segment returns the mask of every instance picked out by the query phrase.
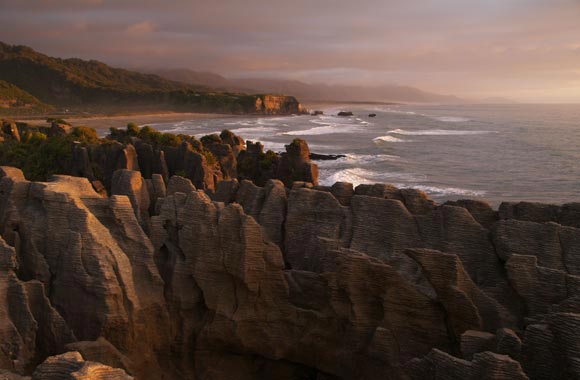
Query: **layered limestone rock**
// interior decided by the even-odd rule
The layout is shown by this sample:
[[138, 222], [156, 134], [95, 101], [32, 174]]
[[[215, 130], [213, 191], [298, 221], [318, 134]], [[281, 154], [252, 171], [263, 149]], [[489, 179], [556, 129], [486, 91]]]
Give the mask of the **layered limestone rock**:
[[233, 179], [237, 179], [237, 156], [240, 150], [239, 145], [233, 145], [238, 142], [237, 137], [232, 132], [224, 131], [220, 136], [223, 135], [231, 143], [225, 143], [218, 135], [213, 135], [215, 138], [204, 140], [204, 148], [212, 154], [216, 158], [223, 176], [224, 180]]
[[[102, 180], [107, 190], [111, 189], [113, 173], [120, 169], [124, 169], [138, 171], [139, 167], [138, 156], [134, 146], [130, 144], [124, 145], [118, 142], [112, 142], [109, 144], [103, 144], [89, 147], [88, 154], [90, 157], [90, 162], [85, 161], [84, 153], [82, 153], [83, 161], [82, 165], [87, 172], [84, 176], [92, 181], [98, 178]], [[98, 174], [92, 167], [98, 168]]]
[[132, 138], [136, 150], [139, 167], [143, 178], [150, 179], [155, 175], [160, 175], [166, 183], [169, 178], [169, 169], [166, 162], [164, 149], [155, 148], [150, 144], [146, 143], [135, 138]]
[[191, 181], [196, 188], [203, 189], [214, 190], [216, 182], [222, 179], [223, 175], [220, 169], [218, 162], [209, 162], [206, 156], [197, 151], [190, 143], [185, 142], [178, 148], [166, 148], [165, 155], [170, 174], [178, 174], [191, 180]]
[[[169, 338], [166, 330], [150, 328], [168, 319], [163, 296], [163, 284], [153, 261], [153, 248], [138, 222], [131, 201], [125, 196], [114, 196], [106, 200], [96, 193], [86, 178], [55, 176], [52, 182], [42, 183], [29, 182], [18, 176], [3, 176], [0, 182], [0, 233], [6, 242], [15, 248], [18, 268], [12, 275], [12, 286], [18, 286], [18, 279], [26, 282], [8, 303], [8, 310], [17, 310], [18, 304], [23, 304], [15, 322], [19, 336], [28, 335], [21, 349], [13, 348], [10, 353], [12, 360], [28, 365], [51, 354], [63, 352], [63, 345], [77, 340], [90, 341], [103, 337], [133, 360], [139, 373], [159, 374], [161, 370], [156, 351], [166, 347]], [[31, 317], [25, 318], [24, 312], [28, 307]], [[29, 306], [25, 306], [33, 296], [35, 301]]]
[[424, 358], [420, 360], [415, 360], [408, 364], [411, 380], [437, 379], [435, 380], [455, 379], [510, 380], [529, 380], [529, 378], [525, 373], [518, 362], [505, 355], [501, 355], [490, 352], [481, 353], [474, 355], [473, 360], [469, 361], [457, 358], [439, 350], [435, 349]]
[[255, 109], [257, 113], [272, 115], [279, 114], [298, 114], [303, 112], [303, 109], [299, 102], [292, 96], [274, 95], [267, 94], [256, 98], [255, 105]]
[[197, 191], [195, 187], [189, 179], [179, 176], [172, 176], [168, 184], [166, 191], [166, 195], [173, 195], [178, 192], [186, 194], [193, 191]]
[[75, 340], [75, 336], [64, 321], [59, 313], [54, 309], [46, 295], [44, 285], [37, 280], [22, 281], [17, 277], [18, 259], [14, 248], [7, 245], [4, 240], [0, 237], [0, 301], [0, 352], [0, 367], [11, 371], [23, 373], [31, 370], [38, 362], [38, 358], [60, 352], [64, 349], [65, 344]]
[[[414, 287], [431, 296], [435, 292], [449, 314], [447, 325], [456, 318], [461, 324], [453, 323], [456, 339], [473, 325], [477, 329], [501, 334], [500, 342], [490, 349], [499, 354], [508, 354], [515, 360], [521, 360], [524, 368], [547, 364], [541, 360], [530, 361], [526, 358], [539, 356], [544, 349], [539, 343], [521, 347], [522, 334], [528, 323], [542, 320], [534, 315], [547, 313], [557, 304], [559, 310], [578, 312], [576, 265], [578, 261], [575, 228], [554, 225], [547, 221], [542, 224], [502, 219], [487, 204], [465, 200], [437, 207], [422, 196], [403, 197], [403, 191], [379, 185], [355, 190], [384, 200], [358, 196], [334, 197], [330, 191], [318, 191], [295, 185], [288, 198], [287, 215], [284, 225], [286, 263], [293, 269], [321, 272], [330, 261], [327, 246], [353, 248], [392, 264], [409, 279], [413, 279]], [[447, 254], [423, 251], [420, 263], [430, 260], [430, 267], [417, 269], [403, 257], [409, 255], [416, 259], [418, 250], [404, 251], [412, 246], [444, 250]], [[449, 274], [454, 272], [470, 285], [463, 291]], [[245, 202], [254, 205], [244, 209], [253, 215], [259, 215], [260, 203]], [[551, 345], [550, 354], [563, 351], [564, 344], [560, 342]], [[262, 190], [256, 187], [250, 199], [263, 199]], [[443, 266], [442, 257], [449, 257], [453, 266]], [[540, 268], [537, 263], [541, 257], [550, 267]], [[446, 305], [446, 297], [459, 306]], [[471, 322], [461, 327], [472, 313]], [[523, 256], [515, 252], [527, 252], [533, 255]], [[459, 290], [463, 295], [458, 298], [453, 294]], [[572, 363], [576, 354], [568, 354]], [[443, 283], [437, 286], [435, 279]]]
[[[104, 199], [85, 178], [58, 176], [45, 183], [28, 182], [17, 169], [0, 167], [0, 316], [0, 367], [15, 374], [46, 377], [48, 372], [72, 378], [202, 379], [371, 379], [580, 379], [580, 245], [580, 230], [575, 227], [575, 204], [560, 206], [505, 204], [498, 212], [481, 202], [463, 200], [437, 205], [420, 192], [381, 185], [353, 186], [345, 183], [323, 188], [307, 182], [294, 182], [290, 190], [281, 180], [268, 179], [263, 188], [249, 181], [219, 181], [212, 191], [203, 191], [183, 177], [171, 176], [166, 189], [161, 173], [145, 180], [140, 172], [126, 169], [115, 171], [110, 180], [115, 195]], [[188, 146], [175, 149], [189, 156]]]
[[79, 352], [84, 359], [94, 362], [104, 363], [114, 368], [120, 368], [129, 373], [135, 373], [134, 363], [124, 355], [114, 346], [101, 336], [100, 338], [95, 341], [81, 341], [69, 343], [65, 346], [65, 350]]
[[163, 177], [159, 174], [153, 174], [151, 179], [145, 180], [147, 187], [148, 193], [150, 197], [150, 201], [149, 214], [154, 215], [155, 213], [157, 201], [166, 197], [167, 193], [167, 189]]
[[286, 154], [283, 154], [276, 169], [275, 178], [282, 180], [286, 186], [291, 186], [294, 181], [303, 181], [311, 183], [314, 185], [318, 184], [318, 166], [310, 161], [310, 153], [308, 145], [303, 139], [294, 139], [292, 143], [285, 146], [286, 150]]
[[406, 254], [418, 262], [427, 280], [435, 290], [438, 298], [447, 312], [448, 318], [447, 324], [458, 340], [466, 330], [475, 330], [494, 331], [503, 326], [515, 326], [517, 321], [515, 317], [511, 314], [494, 299], [479, 289], [465, 271], [458, 256], [430, 250], [416, 249], [406, 251]]
[[236, 158], [241, 151], [246, 149], [245, 140], [241, 137], [236, 135], [228, 130], [223, 130], [220, 134], [221, 139], [224, 144], [228, 144], [231, 148]]
[[112, 368], [99, 363], [84, 360], [81, 354], [77, 352], [68, 352], [63, 354], [47, 358], [42, 364], [38, 366], [33, 375], [31, 380], [125, 380], [133, 380], [133, 377], [127, 375], [122, 369]]
[[140, 171], [122, 169], [114, 172], [112, 179], [111, 192], [112, 195], [124, 195], [128, 197], [135, 212], [137, 219], [146, 231], [148, 229], [149, 219], [149, 211], [151, 200], [146, 182], [142, 177]]
[[[152, 180], [154, 175], [160, 175], [166, 184], [171, 176], [178, 175], [189, 179], [196, 187], [212, 194], [221, 180], [248, 179], [263, 187], [269, 179], [280, 179], [289, 187], [293, 181], [317, 182], [317, 166], [310, 162], [306, 141], [290, 144], [284, 157], [271, 151], [264, 153], [262, 144], [249, 142], [246, 150], [244, 139], [225, 129], [219, 135], [215, 134], [202, 137], [201, 141], [192, 136], [159, 132], [148, 126], [140, 128], [131, 123], [123, 130], [112, 128], [106, 138], [99, 138], [96, 131], [86, 127], [54, 124], [51, 128], [10, 121], [0, 120], [2, 127], [0, 131], [0, 142], [9, 141], [14, 152], [3, 156], [2, 161], [7, 164], [18, 165], [34, 178], [46, 180], [54, 173], [85, 177], [90, 181], [97, 192], [104, 196], [112, 194], [113, 174], [119, 169], [139, 171], [144, 180]], [[31, 155], [21, 156], [15, 152], [25, 151], [32, 148], [31, 143], [39, 143], [50, 152], [50, 159], [54, 161], [47, 165]], [[27, 137], [21, 142], [20, 135]]]
[[[174, 321], [181, 330], [180, 334], [199, 332], [194, 350], [233, 353], [250, 357], [256, 355], [272, 360], [288, 360], [343, 378], [358, 378], [379, 379], [390, 373], [402, 376], [401, 363], [413, 357], [416, 352], [427, 353], [431, 346], [446, 347], [450, 344], [442, 310], [434, 300], [419, 291], [391, 267], [352, 250], [332, 251], [335, 262], [321, 272], [285, 271], [282, 253], [276, 245], [264, 239], [261, 226], [250, 216], [246, 215], [240, 205], [214, 203], [202, 192], [192, 192], [187, 195], [177, 194], [164, 200], [160, 215], [152, 217], [152, 241], [162, 256], [158, 262], [166, 280], [166, 293], [171, 310], [182, 310], [182, 319]], [[199, 359], [195, 371], [206, 371], [209, 364]], [[207, 309], [203, 317], [198, 316], [201, 302]], [[413, 326], [406, 324], [408, 317], [417, 323]], [[183, 335], [184, 342], [192, 340]]]

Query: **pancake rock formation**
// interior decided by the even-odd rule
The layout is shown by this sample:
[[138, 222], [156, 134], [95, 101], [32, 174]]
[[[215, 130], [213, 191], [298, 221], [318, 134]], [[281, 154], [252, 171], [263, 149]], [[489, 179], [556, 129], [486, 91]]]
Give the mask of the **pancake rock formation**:
[[[265, 179], [264, 186], [233, 178], [217, 181], [213, 191], [205, 191], [187, 177], [173, 176], [165, 181], [162, 172], [143, 179], [142, 171], [121, 166], [111, 173], [112, 196], [102, 197], [87, 178], [56, 175], [47, 182], [29, 182], [18, 168], [0, 167], [0, 369], [0, 377], [43, 379], [328, 379], [485, 379], [580, 379], [580, 203], [556, 206], [527, 203], [504, 203], [497, 212], [484, 202], [466, 200], [437, 205], [422, 192], [385, 185], [361, 185], [356, 188], [345, 182], [326, 187], [306, 182]], [[304, 150], [299, 142], [288, 150], [287, 165], [300, 165]]]

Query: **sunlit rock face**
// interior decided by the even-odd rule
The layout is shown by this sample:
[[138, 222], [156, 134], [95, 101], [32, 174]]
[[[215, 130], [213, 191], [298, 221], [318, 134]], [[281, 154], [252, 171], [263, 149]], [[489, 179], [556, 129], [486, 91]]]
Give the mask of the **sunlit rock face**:
[[270, 115], [279, 114], [298, 114], [304, 112], [305, 110], [295, 98], [291, 96], [275, 95], [266, 95], [257, 97], [255, 104], [256, 112]]
[[27, 181], [18, 169], [1, 167], [0, 180], [0, 367], [14, 375], [48, 380], [48, 372], [85, 379], [366, 379], [571, 379], [579, 377], [580, 289], [580, 233], [572, 205], [559, 206], [506, 204], [498, 212], [483, 204], [465, 200], [438, 206], [420, 192], [379, 185], [353, 187], [343, 183], [328, 188], [301, 182], [288, 189], [281, 180], [268, 180], [263, 188], [248, 181], [217, 181], [216, 190], [208, 194], [183, 177], [171, 177], [166, 187], [161, 174], [146, 182], [138, 171], [123, 169], [112, 174], [115, 195], [104, 199], [85, 178], [56, 176], [46, 183]]

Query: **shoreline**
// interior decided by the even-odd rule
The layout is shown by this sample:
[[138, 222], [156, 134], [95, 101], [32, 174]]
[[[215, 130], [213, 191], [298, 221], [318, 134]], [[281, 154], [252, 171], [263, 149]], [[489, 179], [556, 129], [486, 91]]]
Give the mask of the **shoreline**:
[[[167, 112], [159, 113], [141, 113], [117, 115], [93, 115], [85, 117], [76, 117], [68, 118], [64, 116], [61, 117], [75, 126], [80, 125], [93, 128], [98, 131], [107, 130], [112, 127], [119, 128], [125, 128], [128, 123], [132, 122], [138, 125], [143, 125], [190, 120], [220, 119], [240, 117], [253, 117], [254, 115], [215, 114], [209, 113], [189, 113]], [[46, 119], [37, 118], [15, 118], [15, 120], [28, 123], [41, 125], [46, 123]]]

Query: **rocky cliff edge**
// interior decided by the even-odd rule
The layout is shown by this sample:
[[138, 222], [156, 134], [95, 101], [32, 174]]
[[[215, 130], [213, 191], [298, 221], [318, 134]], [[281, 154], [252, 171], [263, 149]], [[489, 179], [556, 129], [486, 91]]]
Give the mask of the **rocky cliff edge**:
[[301, 379], [573, 379], [580, 378], [580, 204], [553, 206], [528, 203], [504, 203], [497, 212], [482, 202], [464, 200], [437, 206], [420, 191], [399, 189], [386, 185], [361, 185], [355, 189], [345, 182], [327, 188], [297, 181], [288, 189], [280, 180], [268, 180], [263, 188], [248, 181], [220, 181], [210, 195], [196, 188], [184, 177], [172, 177], [167, 187], [159, 174], [156, 180], [144, 181], [139, 172], [126, 169], [114, 173], [112, 197], [101, 197], [86, 178], [55, 176], [48, 182], [29, 182], [17, 168], [1, 167], [0, 180], [0, 367], [14, 375], [36, 378], [111, 379]]

